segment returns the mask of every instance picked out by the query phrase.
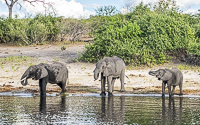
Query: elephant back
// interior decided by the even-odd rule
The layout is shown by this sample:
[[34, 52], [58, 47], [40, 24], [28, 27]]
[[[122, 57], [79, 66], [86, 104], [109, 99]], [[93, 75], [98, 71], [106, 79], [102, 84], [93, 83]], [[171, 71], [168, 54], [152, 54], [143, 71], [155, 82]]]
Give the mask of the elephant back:
[[[49, 66], [50, 68], [48, 69], [52, 71], [51, 72], [49, 78], [50, 81], [49, 82], [53, 81], [57, 83], [64, 81], [63, 80], [67, 80], [68, 75], [68, 71], [67, 67], [63, 64], [58, 62], [55, 62]], [[64, 76], [64, 79], [63, 78]]]
[[121, 71], [125, 71], [125, 64], [123, 60], [119, 57], [115, 56], [112, 57], [112, 61], [114, 64], [116, 69], [114, 70], [116, 70], [116, 74], [121, 74]]
[[183, 76], [182, 72], [178, 69], [176, 68], [172, 68], [171, 71], [175, 77], [174, 80], [175, 78], [174, 82], [175, 80], [174, 85], [178, 85], [183, 78]]

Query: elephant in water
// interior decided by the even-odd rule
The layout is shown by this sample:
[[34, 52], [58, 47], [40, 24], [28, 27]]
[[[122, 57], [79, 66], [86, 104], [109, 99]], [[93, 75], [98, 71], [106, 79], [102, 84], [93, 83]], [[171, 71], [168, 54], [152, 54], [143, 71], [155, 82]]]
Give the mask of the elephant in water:
[[121, 84], [121, 90], [122, 92], [125, 91], [124, 86], [125, 69], [125, 65], [124, 61], [120, 58], [116, 56], [112, 56], [114, 57], [105, 57], [97, 62], [96, 67], [94, 71], [94, 79], [97, 80], [99, 76], [99, 73], [101, 73], [101, 91], [102, 91], [100, 95], [106, 96], [105, 89], [105, 84], [107, 80], [108, 86], [108, 95], [112, 95], [112, 94], [114, 87], [114, 83], [117, 78], [120, 78]]
[[[162, 80], [162, 97], [166, 96], [165, 95], [165, 87], [167, 83], [169, 94], [169, 96], [172, 96], [174, 93], [175, 88], [178, 84], [179, 85], [180, 91], [180, 95], [183, 95], [182, 90], [183, 79], [183, 75], [180, 70], [176, 68], [172, 68], [171, 70], [169, 69], [160, 69], [156, 71], [149, 71], [149, 75], [155, 76], [159, 79], [157, 80]], [[171, 86], [173, 86], [173, 90], [171, 92]]]
[[66, 91], [66, 82], [68, 83], [69, 80], [68, 75], [68, 71], [67, 67], [63, 64], [58, 62], [54, 62], [53, 64], [40, 63], [39, 65], [34, 65], [29, 67], [24, 73], [21, 78], [21, 84], [25, 86], [26, 85], [28, 84], [27, 79], [32, 78], [34, 80], [39, 80], [40, 94], [42, 95], [46, 95], [46, 87], [47, 83], [57, 84], [62, 89], [62, 93], [65, 93]]

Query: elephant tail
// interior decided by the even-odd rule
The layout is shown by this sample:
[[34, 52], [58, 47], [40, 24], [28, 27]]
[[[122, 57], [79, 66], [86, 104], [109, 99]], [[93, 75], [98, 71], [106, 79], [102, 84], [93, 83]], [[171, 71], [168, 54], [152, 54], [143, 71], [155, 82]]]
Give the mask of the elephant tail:
[[67, 84], [69, 84], [69, 78], [67, 78]]
[[126, 74], [125, 76], [129, 79], [129, 78]]

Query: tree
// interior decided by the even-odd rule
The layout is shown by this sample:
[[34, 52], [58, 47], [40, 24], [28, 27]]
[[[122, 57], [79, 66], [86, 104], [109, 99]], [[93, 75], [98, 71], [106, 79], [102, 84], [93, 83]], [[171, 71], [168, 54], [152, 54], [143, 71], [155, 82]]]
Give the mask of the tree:
[[107, 6], [101, 6], [96, 8], [98, 9], [95, 9], [97, 15], [104, 16], [109, 16], [114, 15], [118, 13], [118, 11], [115, 6], [109, 6], [111, 5]]
[[61, 41], [64, 41], [66, 36], [67, 36], [67, 41], [75, 42], [76, 41], [80, 40], [81, 36], [84, 35], [85, 35], [91, 30], [89, 24], [87, 23], [81, 22], [81, 20], [73, 19], [64, 19], [62, 20], [63, 26], [61, 28]]
[[11, 1], [10, 5], [7, 0], [5, 0], [6, 3], [9, 9], [9, 17], [12, 18], [12, 9], [14, 5], [18, 0], [11, 0]]
[[176, 5], [176, 1], [174, 0], [160, 0], [156, 3], [158, 4], [153, 5], [155, 6], [153, 7], [156, 12], [161, 13], [166, 13], [167, 10], [177, 11], [178, 10], [178, 6]]
[[[10, 5], [8, 1], [9, 0], [5, 0], [7, 7], [8, 5], [9, 11], [9, 18], [12, 18], [12, 9], [15, 4], [16, 3], [20, 5], [20, 9], [22, 7], [20, 3], [19, 4], [19, 0], [10, 0]], [[34, 6], [33, 3], [35, 3], [39, 2], [43, 3], [44, 8], [45, 6], [46, 5], [52, 5], [49, 3], [45, 3], [45, 0], [32, 0], [34, 1], [28, 0], [23, 0], [24, 2], [28, 2], [33, 6]]]

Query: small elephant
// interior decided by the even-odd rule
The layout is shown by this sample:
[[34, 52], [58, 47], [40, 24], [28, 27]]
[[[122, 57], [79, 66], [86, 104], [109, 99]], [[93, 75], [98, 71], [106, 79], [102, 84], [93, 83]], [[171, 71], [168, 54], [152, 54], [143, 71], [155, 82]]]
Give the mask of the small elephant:
[[46, 95], [46, 87], [47, 83], [57, 84], [62, 89], [62, 93], [65, 93], [66, 91], [66, 81], [68, 84], [69, 80], [68, 75], [68, 71], [67, 67], [63, 64], [58, 62], [55, 62], [51, 64], [41, 63], [37, 65], [30, 66], [24, 73], [21, 78], [21, 84], [24, 85], [24, 86], [28, 84], [27, 79], [32, 78], [34, 80], [39, 80], [40, 94], [42, 95]]
[[[179, 85], [180, 91], [180, 95], [183, 95], [182, 90], [183, 79], [183, 75], [180, 70], [176, 68], [172, 68], [171, 70], [169, 69], [160, 69], [156, 71], [149, 71], [149, 75], [155, 76], [159, 79], [157, 80], [162, 80], [162, 97], [166, 96], [165, 95], [165, 87], [167, 83], [169, 94], [170, 98], [174, 93], [175, 88], [178, 84]], [[171, 86], [173, 86], [173, 90], [171, 92]]]
[[94, 71], [94, 79], [97, 80], [99, 76], [99, 73], [101, 73], [101, 91], [102, 91], [100, 95], [106, 96], [105, 89], [105, 84], [107, 80], [108, 86], [108, 95], [112, 95], [112, 94], [114, 87], [114, 83], [117, 78], [120, 78], [121, 84], [121, 90], [122, 92], [125, 91], [124, 86], [125, 69], [125, 65], [124, 61], [120, 58], [116, 56], [112, 56], [114, 57], [105, 57], [97, 62], [96, 65], [96, 67]]

